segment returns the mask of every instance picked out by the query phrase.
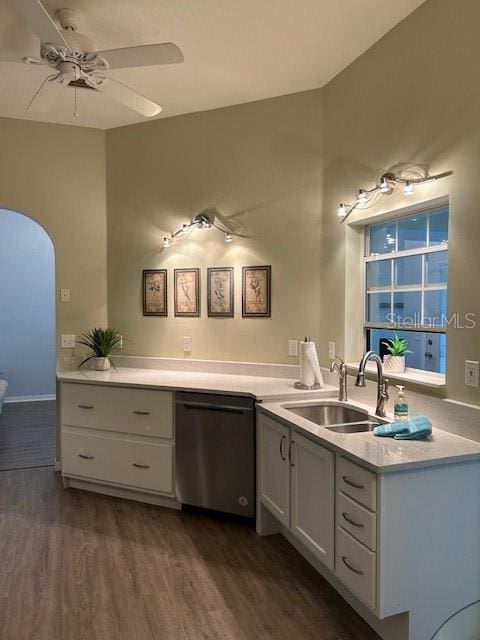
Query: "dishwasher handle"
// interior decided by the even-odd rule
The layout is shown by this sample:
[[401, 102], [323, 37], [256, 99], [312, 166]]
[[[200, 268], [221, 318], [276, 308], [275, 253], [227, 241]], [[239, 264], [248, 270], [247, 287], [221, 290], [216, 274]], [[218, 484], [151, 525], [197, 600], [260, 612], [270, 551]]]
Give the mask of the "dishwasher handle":
[[190, 401], [178, 403], [179, 405], [188, 410], [193, 410], [216, 411], [225, 412], [229, 413], [242, 414], [248, 412], [253, 411], [253, 408], [240, 407], [229, 405], [212, 404], [199, 402], [193, 402]]

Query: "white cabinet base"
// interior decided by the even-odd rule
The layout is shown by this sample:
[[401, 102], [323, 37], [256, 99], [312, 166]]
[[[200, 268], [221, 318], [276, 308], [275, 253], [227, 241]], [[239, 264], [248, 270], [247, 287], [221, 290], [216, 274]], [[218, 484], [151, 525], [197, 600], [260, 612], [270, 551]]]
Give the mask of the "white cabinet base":
[[88, 481], [84, 479], [65, 475], [62, 479], [64, 488], [72, 488], [95, 492], [102, 494], [146, 503], [178, 510], [181, 510], [181, 504], [173, 498], [164, 497], [157, 494], [144, 491], [139, 491], [117, 485], [98, 482]]

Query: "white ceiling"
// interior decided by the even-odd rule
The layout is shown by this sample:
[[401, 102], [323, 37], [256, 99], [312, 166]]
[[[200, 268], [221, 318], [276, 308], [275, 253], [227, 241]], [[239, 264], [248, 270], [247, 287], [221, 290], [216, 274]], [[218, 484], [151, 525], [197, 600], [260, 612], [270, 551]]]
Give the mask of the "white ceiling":
[[[422, 0], [276, 0], [45, 0], [44, 4], [52, 16], [57, 8], [68, 6], [81, 9], [85, 20], [80, 31], [95, 41], [99, 50], [168, 41], [175, 42], [183, 51], [186, 61], [181, 65], [132, 69], [110, 72], [115, 77], [163, 106], [160, 118], [240, 103], [321, 87], [378, 40], [389, 30], [421, 4]], [[0, 62], [0, 116], [23, 118], [106, 129], [143, 121], [143, 117], [93, 91], [79, 91], [79, 118], [73, 118], [73, 91], [65, 88], [52, 111], [40, 115], [26, 111], [26, 105], [48, 72], [48, 67], [34, 67], [12, 62]], [[19, 61], [26, 55], [38, 55], [39, 40], [24, 25], [4, 0], [0, 0], [0, 60]]]

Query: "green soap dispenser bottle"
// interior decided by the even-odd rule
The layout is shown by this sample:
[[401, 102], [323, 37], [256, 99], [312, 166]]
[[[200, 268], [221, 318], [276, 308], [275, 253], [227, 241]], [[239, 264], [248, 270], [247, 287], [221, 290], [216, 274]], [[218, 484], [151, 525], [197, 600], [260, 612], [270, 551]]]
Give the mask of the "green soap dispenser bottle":
[[394, 406], [394, 417], [395, 421], [402, 421], [408, 419], [408, 404], [405, 397], [405, 387], [400, 385], [396, 385], [398, 389], [398, 396]]

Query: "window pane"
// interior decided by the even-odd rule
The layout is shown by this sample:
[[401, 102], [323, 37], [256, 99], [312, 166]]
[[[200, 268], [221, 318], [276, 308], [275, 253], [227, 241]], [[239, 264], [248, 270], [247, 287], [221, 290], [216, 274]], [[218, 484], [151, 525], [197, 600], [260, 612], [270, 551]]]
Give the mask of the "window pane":
[[426, 284], [446, 284], [448, 271], [448, 251], [442, 251], [428, 254], [426, 258], [427, 262], [426, 271]]
[[405, 322], [413, 325], [421, 322], [421, 292], [396, 292], [394, 295], [394, 307], [393, 311], [394, 315], [393, 321], [399, 323]]
[[395, 285], [396, 287], [400, 286], [415, 285], [421, 286], [422, 278], [422, 256], [419, 255], [396, 259], [394, 262], [395, 276]]
[[418, 215], [404, 219], [398, 222], [398, 251], [413, 249], [426, 246], [426, 215]]
[[441, 244], [448, 240], [448, 209], [442, 209], [438, 211], [430, 214], [429, 231], [429, 244], [432, 246]]
[[425, 292], [424, 311], [424, 316], [423, 323], [430, 326], [441, 325], [446, 325], [447, 303], [447, 290], [428, 290]]
[[373, 293], [367, 295], [368, 320], [371, 322], [388, 322], [391, 309], [391, 293]]
[[384, 224], [374, 225], [370, 227], [370, 255], [389, 253], [395, 251], [396, 231], [396, 223], [386, 223]]
[[[420, 369], [445, 373], [446, 367], [446, 335], [437, 333], [428, 333], [413, 331], [397, 331], [399, 336], [407, 340], [409, 349], [414, 352], [411, 354], [406, 354], [406, 366], [410, 368]], [[382, 357], [388, 353], [387, 349], [382, 343], [393, 337], [395, 331], [384, 329], [369, 329], [367, 332], [367, 349], [373, 349]]]
[[384, 288], [391, 288], [391, 260], [380, 260], [382, 261], [368, 262], [367, 265], [367, 289]]

